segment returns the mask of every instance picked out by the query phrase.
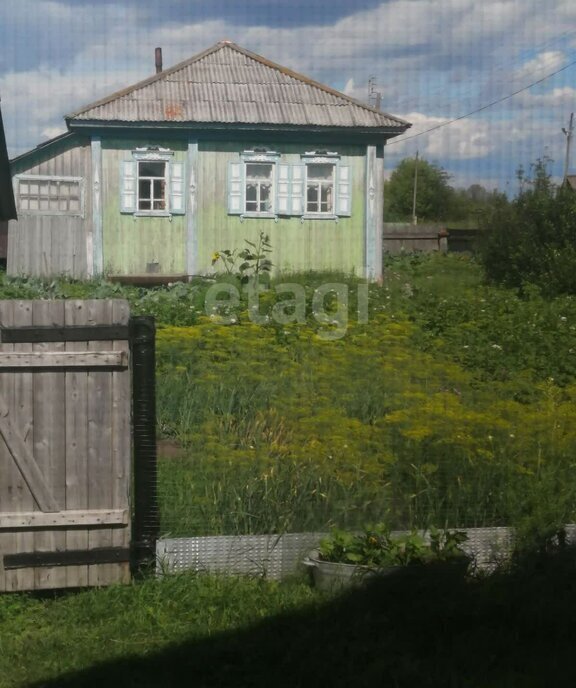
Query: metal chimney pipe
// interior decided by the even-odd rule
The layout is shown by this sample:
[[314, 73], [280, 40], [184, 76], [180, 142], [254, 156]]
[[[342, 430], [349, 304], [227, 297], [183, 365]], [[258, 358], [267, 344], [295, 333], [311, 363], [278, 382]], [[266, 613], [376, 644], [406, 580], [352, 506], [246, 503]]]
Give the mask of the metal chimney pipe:
[[163, 68], [162, 57], [162, 48], [158, 46], [155, 50], [155, 61], [156, 73], [160, 73], [161, 72]]

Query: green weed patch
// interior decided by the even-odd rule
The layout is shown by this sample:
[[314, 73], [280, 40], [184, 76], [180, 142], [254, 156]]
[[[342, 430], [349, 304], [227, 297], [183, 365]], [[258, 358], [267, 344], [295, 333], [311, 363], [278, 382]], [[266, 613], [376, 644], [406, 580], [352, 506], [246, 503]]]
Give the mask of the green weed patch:
[[[160, 460], [160, 487], [163, 531], [173, 534], [221, 534], [321, 530], [331, 527], [359, 527], [370, 520], [386, 520], [396, 527], [516, 525], [547, 530], [573, 517], [576, 492], [571, 488], [576, 444], [575, 378], [572, 367], [576, 305], [568, 298], [548, 302], [535, 293], [522, 300], [510, 292], [483, 286], [478, 266], [466, 260], [440, 256], [398, 259], [390, 264], [384, 285], [369, 287], [370, 317], [365, 325], [350, 319], [345, 336], [335, 342], [322, 340], [312, 319], [299, 326], [256, 325], [241, 315], [234, 325], [219, 325], [217, 319], [202, 317], [190, 328], [166, 327], [158, 331], [159, 429], [184, 447], [181, 459]], [[308, 291], [318, 284], [309, 276]]]

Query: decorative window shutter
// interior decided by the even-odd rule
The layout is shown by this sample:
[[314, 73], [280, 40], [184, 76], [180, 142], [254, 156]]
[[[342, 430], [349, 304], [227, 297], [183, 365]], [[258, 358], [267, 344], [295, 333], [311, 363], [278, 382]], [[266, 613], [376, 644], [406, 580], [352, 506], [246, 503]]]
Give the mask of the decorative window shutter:
[[170, 190], [169, 209], [172, 214], [185, 214], [185, 202], [184, 185], [185, 181], [184, 176], [184, 162], [171, 162], [169, 170], [170, 177], [169, 178]]
[[287, 164], [279, 164], [277, 167], [277, 182], [276, 187], [277, 191], [276, 198], [276, 212], [281, 215], [287, 215], [291, 214], [291, 165]]
[[137, 191], [136, 187], [137, 183], [137, 161], [122, 161], [121, 165], [120, 182], [121, 193], [120, 194], [120, 211], [124, 213], [135, 213], [136, 209]]
[[292, 165], [292, 172], [291, 195], [291, 206], [290, 210], [292, 215], [302, 215], [304, 212], [304, 205], [305, 165]]
[[228, 214], [241, 214], [244, 210], [244, 163], [230, 161], [228, 165]]
[[347, 165], [338, 165], [336, 168], [336, 214], [340, 216], [351, 216], [351, 176], [350, 167]]

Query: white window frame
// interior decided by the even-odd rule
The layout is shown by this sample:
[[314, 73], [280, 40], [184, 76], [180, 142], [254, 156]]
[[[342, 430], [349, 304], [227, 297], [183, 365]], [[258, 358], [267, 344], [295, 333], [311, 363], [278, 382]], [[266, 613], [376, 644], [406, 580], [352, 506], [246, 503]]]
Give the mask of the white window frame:
[[[229, 209], [229, 214], [235, 214], [239, 215], [241, 221], [247, 218], [272, 219], [276, 222], [278, 221], [277, 203], [276, 194], [278, 186], [278, 165], [280, 158], [280, 154], [275, 151], [244, 150], [240, 155], [240, 178], [235, 182], [241, 185], [240, 192], [241, 196], [240, 205], [240, 213], [236, 211], [233, 213]], [[265, 164], [272, 165], [271, 185], [270, 196], [270, 206], [268, 210], [262, 211], [247, 210], [247, 200], [246, 195], [248, 179], [247, 171], [250, 164]]]
[[[336, 152], [329, 151], [320, 153], [313, 151], [307, 151], [301, 157], [305, 170], [303, 189], [303, 208], [302, 221], [309, 219], [331, 219], [338, 222], [339, 218], [336, 207], [337, 201], [336, 192], [337, 194], [338, 172], [338, 167], [340, 160], [340, 155]], [[308, 173], [309, 165], [316, 165], [314, 164], [327, 165], [332, 165], [332, 181], [331, 185], [332, 193], [332, 211], [308, 211]]]
[[[252, 160], [244, 160], [244, 216], [274, 216], [275, 204], [274, 200], [276, 191], [275, 178], [276, 169], [274, 161], [266, 160]], [[250, 177], [248, 171], [250, 166], [262, 167], [267, 166], [270, 170], [270, 187], [267, 208], [263, 210], [258, 208], [249, 210], [247, 206], [250, 203], [256, 203], [258, 207], [264, 202], [260, 199], [262, 187], [266, 182], [260, 177]], [[256, 201], [248, 200], [248, 189], [250, 184], [255, 184], [257, 189], [256, 196]]]
[[[84, 178], [75, 176], [46, 175], [24, 174], [15, 175], [16, 185], [16, 198], [18, 213], [22, 215], [45, 216], [59, 216], [84, 217]], [[30, 194], [20, 194], [20, 182], [31, 183], [54, 183], [58, 184], [63, 183], [73, 183], [78, 185], [79, 210], [30, 209], [23, 209], [21, 206], [21, 196], [30, 196]], [[38, 200], [40, 200], [40, 194], [38, 194]], [[60, 194], [56, 198], [61, 199]]]
[[[163, 213], [167, 211], [169, 205], [167, 196], [168, 182], [168, 167], [166, 161], [155, 161], [151, 162], [140, 159], [137, 163], [137, 177], [136, 200], [137, 212], [141, 213], [144, 212]], [[163, 165], [161, 175], [147, 175], [142, 172], [142, 165]], [[141, 192], [142, 181], [149, 182], [149, 194], [145, 197]], [[162, 185], [158, 196], [155, 195], [155, 182], [160, 181]], [[155, 207], [155, 204], [161, 204], [163, 207]], [[145, 203], [150, 207], [143, 207]]]
[[[132, 156], [136, 163], [136, 173], [135, 177], [136, 209], [132, 214], [136, 217], [147, 217], [151, 216], [158, 217], [171, 217], [170, 206], [170, 163], [173, 158], [174, 152], [168, 149], [160, 148], [156, 149], [146, 148], [138, 148], [132, 152]], [[140, 174], [140, 162], [162, 162], [165, 164], [164, 189], [164, 198], [165, 208], [161, 210], [147, 210], [139, 208], [140, 200], [139, 188]]]

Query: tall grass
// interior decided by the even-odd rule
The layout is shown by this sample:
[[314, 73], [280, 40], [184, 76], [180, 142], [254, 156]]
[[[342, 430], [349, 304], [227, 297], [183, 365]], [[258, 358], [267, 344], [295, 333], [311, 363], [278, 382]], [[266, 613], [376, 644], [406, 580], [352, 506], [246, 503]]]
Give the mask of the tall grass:
[[358, 477], [352, 485], [329, 473], [322, 475], [317, 466], [289, 460], [255, 460], [242, 463], [233, 458], [227, 462], [201, 458], [184, 457], [160, 461], [159, 488], [161, 496], [161, 517], [164, 533], [173, 536], [191, 536], [195, 535], [300, 532], [323, 530], [336, 525], [357, 528], [368, 520], [380, 520], [389, 509], [390, 497], [387, 485], [368, 479], [359, 467], [354, 467]]

